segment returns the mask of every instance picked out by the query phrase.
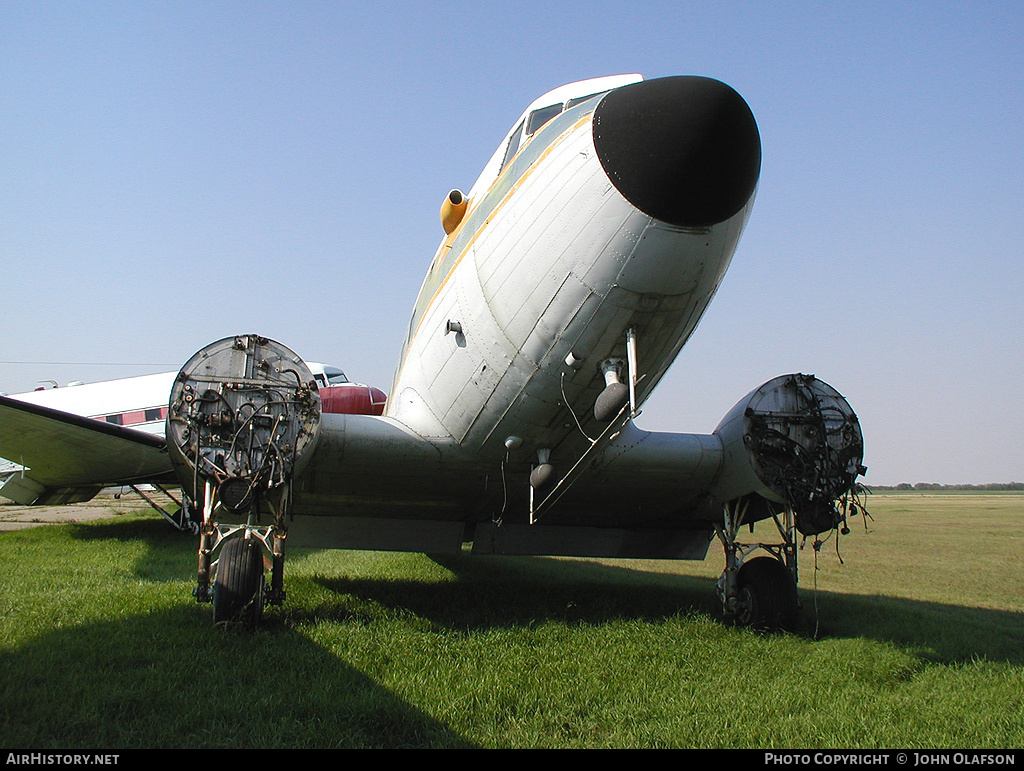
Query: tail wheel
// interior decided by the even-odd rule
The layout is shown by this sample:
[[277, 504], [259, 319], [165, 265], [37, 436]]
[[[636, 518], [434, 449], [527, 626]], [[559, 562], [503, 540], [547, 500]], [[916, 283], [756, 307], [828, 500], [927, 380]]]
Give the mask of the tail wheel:
[[224, 543], [217, 564], [213, 588], [213, 607], [214, 623], [231, 622], [255, 623], [261, 619], [264, 599], [264, 578], [262, 549], [260, 543], [255, 539], [235, 537]]
[[743, 626], [764, 631], [793, 630], [796, 625], [799, 609], [796, 584], [790, 571], [781, 561], [771, 557], [759, 557], [742, 564], [738, 578], [739, 585], [737, 623]]

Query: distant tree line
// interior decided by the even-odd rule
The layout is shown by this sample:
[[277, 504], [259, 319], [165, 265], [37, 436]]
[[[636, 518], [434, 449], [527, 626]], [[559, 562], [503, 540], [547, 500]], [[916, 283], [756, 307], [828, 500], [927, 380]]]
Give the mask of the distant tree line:
[[915, 484], [905, 483], [890, 486], [874, 485], [866, 485], [873, 490], [904, 490], [927, 491], [945, 490], [950, 491], [967, 491], [971, 490], [982, 491], [1024, 491], [1024, 482], [995, 483], [981, 484], [945, 484], [920, 482]]

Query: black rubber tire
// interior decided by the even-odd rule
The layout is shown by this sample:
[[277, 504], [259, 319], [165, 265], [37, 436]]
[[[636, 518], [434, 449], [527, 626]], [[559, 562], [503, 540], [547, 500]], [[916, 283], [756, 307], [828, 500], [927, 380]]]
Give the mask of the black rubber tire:
[[739, 625], [762, 631], [793, 631], [796, 627], [799, 611], [797, 588], [790, 571], [782, 562], [772, 557], [758, 557], [743, 564], [738, 576], [740, 608], [736, 621]]
[[234, 537], [223, 544], [217, 564], [213, 586], [213, 615], [215, 624], [228, 622], [257, 623], [262, 616], [264, 593], [264, 577], [262, 548], [257, 540]]

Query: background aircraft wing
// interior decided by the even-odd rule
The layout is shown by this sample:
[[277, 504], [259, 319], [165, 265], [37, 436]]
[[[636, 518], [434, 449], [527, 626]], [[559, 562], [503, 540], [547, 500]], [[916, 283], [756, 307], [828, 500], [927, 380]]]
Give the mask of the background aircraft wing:
[[0, 495], [22, 504], [61, 504], [89, 500], [105, 486], [153, 481], [174, 481], [174, 476], [163, 437], [69, 413], [0, 396], [0, 457], [22, 466], [24, 470], [0, 472]]

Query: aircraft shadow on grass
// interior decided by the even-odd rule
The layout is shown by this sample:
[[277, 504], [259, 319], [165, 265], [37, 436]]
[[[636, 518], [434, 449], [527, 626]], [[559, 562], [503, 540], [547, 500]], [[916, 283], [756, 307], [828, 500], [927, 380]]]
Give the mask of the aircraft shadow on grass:
[[670, 575], [654, 577], [636, 571], [595, 562], [533, 557], [510, 557], [455, 555], [432, 555], [428, 558], [456, 575], [456, 580], [437, 583], [411, 580], [396, 581], [343, 577], [317, 577], [318, 584], [339, 595], [352, 595], [391, 607], [405, 609], [441, 627], [462, 630], [529, 626], [548, 621], [593, 624], [632, 619], [661, 620], [680, 614], [716, 615], [713, 579]]
[[[143, 748], [175, 747], [222, 748], [288, 747], [472, 748], [474, 744], [298, 632], [235, 633], [211, 628], [192, 606], [181, 607], [116, 621], [68, 626], [45, 633], [4, 656], [0, 664], [0, 714], [5, 715], [5, 746]], [[267, 661], [271, 648], [283, 654]]]
[[[659, 575], [655, 584], [644, 583], [646, 577], [629, 568], [582, 561], [570, 563], [546, 559], [455, 556], [433, 559], [457, 574], [460, 580], [443, 584], [344, 578], [320, 578], [318, 583], [337, 593], [354, 595], [392, 607], [403, 608], [447, 628], [509, 627], [548, 621], [598, 624], [618, 619], [665, 619], [682, 612], [718, 619], [721, 613], [708, 590], [715, 580], [698, 576]], [[927, 660], [942, 663], [965, 663], [980, 659], [1024, 665], [1024, 613], [961, 606], [903, 598], [855, 595], [804, 588], [800, 591], [804, 611], [796, 634], [808, 638], [863, 637], [905, 648]]]
[[[393, 609], [404, 609], [441, 627], [455, 629], [507, 628], [549, 621], [598, 624], [621, 619], [663, 620], [678, 614], [694, 614], [718, 620], [721, 613], [713, 591], [714, 578], [659, 574], [591, 561], [543, 558], [454, 555], [432, 555], [430, 559], [456, 575], [456, 580], [443, 582], [319, 576], [315, 581], [338, 597], [337, 604], [307, 609], [286, 602], [287, 617], [296, 623], [307, 617], [345, 619], [362, 612], [345, 597], [352, 596]], [[1024, 613], [971, 607], [895, 597], [855, 595], [815, 590], [804, 582], [800, 592], [804, 610], [797, 634], [810, 638], [864, 637], [906, 648], [931, 661], [950, 663], [983, 659], [1024, 665]], [[143, 540], [150, 546], [134, 568], [141, 578], [154, 581], [181, 581], [194, 564], [195, 541], [171, 530], [159, 519], [102, 522], [73, 526], [76, 539]]]
[[[1024, 613], [995, 609], [971, 607], [897, 597], [856, 595], [819, 591], [820, 619], [819, 636], [832, 638], [861, 637], [890, 643], [909, 650], [924, 659], [938, 663], [968, 663], [978, 660], [1001, 661], [1017, 666], [1024, 666]], [[805, 619], [813, 626], [813, 593], [809, 590], [802, 593]]]

